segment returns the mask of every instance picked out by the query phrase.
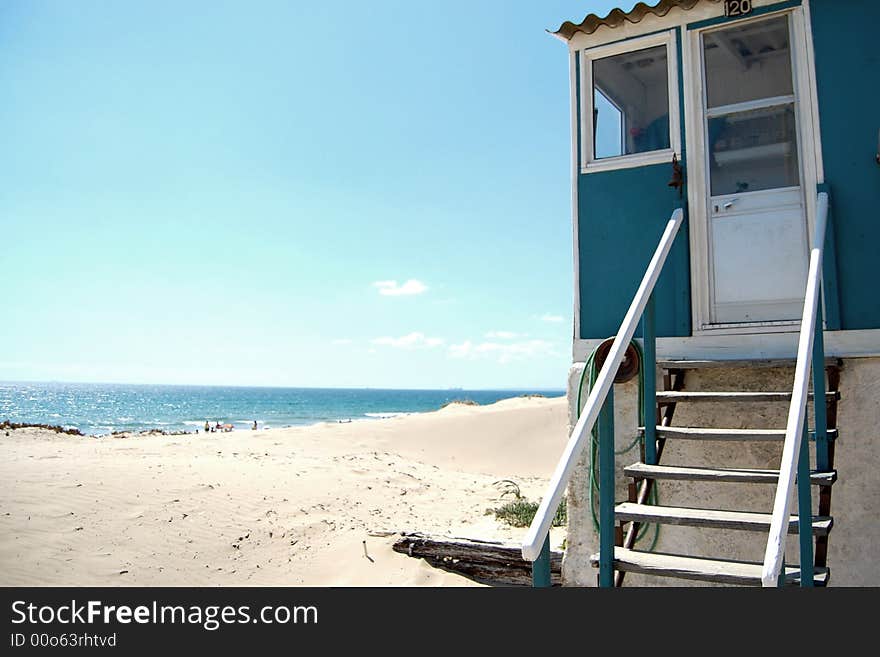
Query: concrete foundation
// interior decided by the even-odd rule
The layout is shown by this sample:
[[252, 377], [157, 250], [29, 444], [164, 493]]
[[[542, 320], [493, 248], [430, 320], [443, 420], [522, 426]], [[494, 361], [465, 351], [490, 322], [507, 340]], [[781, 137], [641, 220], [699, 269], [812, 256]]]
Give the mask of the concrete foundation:
[[[830, 535], [828, 558], [832, 586], [880, 586], [880, 444], [880, 358], [845, 358], [840, 381], [841, 400], [838, 409], [839, 436], [834, 459], [839, 478], [833, 489], [832, 508], [834, 526]], [[565, 585], [595, 587], [597, 571], [589, 564], [589, 556], [599, 550], [589, 502], [589, 449], [579, 460], [568, 490], [568, 528], [563, 573]], [[654, 551], [695, 556], [762, 561], [767, 538], [765, 533], [714, 529], [701, 529], [663, 525]], [[662, 481], [658, 485], [659, 505], [771, 512], [776, 485]], [[661, 462], [667, 465], [767, 468], [779, 468], [782, 445], [745, 442], [729, 443], [669, 440]], [[744, 428], [785, 428], [788, 403], [681, 403], [675, 411], [673, 426]], [[793, 368], [708, 368], [687, 371], [685, 391], [791, 391], [794, 372]], [[615, 440], [618, 451], [630, 444], [638, 426], [638, 388], [636, 380], [615, 386]], [[676, 586], [703, 585], [699, 582], [627, 574], [625, 586]], [[638, 448], [617, 457], [616, 500], [626, 501], [628, 480], [623, 477], [622, 468], [640, 459]], [[575, 401], [584, 363], [576, 363], [569, 372], [570, 427], [574, 426], [577, 415]], [[797, 536], [791, 536], [787, 546], [788, 563], [797, 563]], [[636, 548], [648, 550], [653, 534], [653, 527]], [[813, 488], [813, 506], [816, 510], [818, 488]], [[662, 388], [662, 377], [658, 375], [658, 388]], [[598, 510], [598, 496], [593, 505]]]

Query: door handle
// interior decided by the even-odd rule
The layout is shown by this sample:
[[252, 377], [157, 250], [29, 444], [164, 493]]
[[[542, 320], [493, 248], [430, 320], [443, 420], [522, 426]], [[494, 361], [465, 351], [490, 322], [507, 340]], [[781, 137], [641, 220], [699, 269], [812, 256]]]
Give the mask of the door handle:
[[738, 198], [734, 198], [727, 201], [720, 205], [716, 203], [713, 205], [715, 213], [720, 213], [731, 209], [734, 205], [739, 199]]

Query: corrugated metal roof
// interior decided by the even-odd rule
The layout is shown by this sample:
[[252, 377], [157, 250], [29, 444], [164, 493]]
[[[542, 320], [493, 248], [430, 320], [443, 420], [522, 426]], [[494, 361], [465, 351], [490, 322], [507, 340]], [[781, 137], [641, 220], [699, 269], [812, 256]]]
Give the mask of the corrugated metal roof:
[[[577, 24], [567, 21], [560, 26], [553, 34], [569, 41], [576, 33], [592, 34], [601, 26], [618, 27], [626, 21], [633, 23], [639, 23], [646, 15], [651, 14], [660, 17], [664, 16], [673, 8], [677, 6], [687, 11], [703, 0], [661, 0], [651, 5], [639, 1], [629, 12], [625, 12], [618, 8], [612, 10], [604, 18], [594, 14], [588, 14], [581, 23]], [[716, 3], [722, 0], [705, 0]]]

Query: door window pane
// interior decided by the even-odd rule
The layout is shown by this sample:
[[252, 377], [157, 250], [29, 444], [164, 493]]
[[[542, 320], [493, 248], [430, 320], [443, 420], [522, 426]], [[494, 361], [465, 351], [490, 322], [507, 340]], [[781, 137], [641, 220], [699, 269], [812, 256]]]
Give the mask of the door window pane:
[[597, 159], [661, 150], [670, 149], [668, 66], [666, 45], [655, 47], [595, 60], [593, 66], [594, 153]]
[[729, 114], [708, 120], [708, 137], [710, 160], [711, 194], [717, 196], [778, 188], [800, 186], [795, 114], [793, 103], [780, 106]]
[[750, 23], [707, 33], [702, 37], [706, 71], [707, 99], [709, 109], [747, 101], [793, 94], [789, 30], [787, 16], [763, 21]]

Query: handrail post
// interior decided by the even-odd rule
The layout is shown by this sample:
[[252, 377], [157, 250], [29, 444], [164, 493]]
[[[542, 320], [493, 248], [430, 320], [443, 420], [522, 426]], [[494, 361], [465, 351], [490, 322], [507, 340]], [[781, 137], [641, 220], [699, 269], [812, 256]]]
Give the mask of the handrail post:
[[799, 518], [798, 523], [800, 551], [800, 574], [802, 587], [814, 587], [814, 579], [812, 514], [810, 470], [809, 436], [806, 418], [805, 417], [802, 433], [802, 437], [797, 469], [798, 507]]
[[599, 455], [600, 499], [599, 538], [600, 545], [599, 574], [599, 587], [613, 587], [614, 573], [613, 565], [614, 553], [614, 520], [615, 490], [614, 419], [613, 384], [609, 389], [606, 399], [599, 416]]
[[647, 301], [642, 318], [642, 325], [644, 345], [643, 350], [643, 403], [644, 417], [645, 463], [652, 465], [657, 465], [656, 440], [656, 346], [655, 323], [655, 307], [653, 291]]
[[816, 441], [816, 468], [820, 471], [826, 471], [830, 469], [830, 452], [827, 434], [827, 417], [825, 371], [823, 316], [821, 304], [818, 305], [813, 346], [812, 363], [814, 414], [815, 420], [814, 424]]
[[542, 588], [552, 586], [551, 577], [550, 554], [550, 538], [548, 533], [543, 544], [540, 554], [536, 560], [532, 563], [532, 575], [533, 587]]
[[[817, 279], [818, 299], [813, 339], [812, 364], [816, 445], [816, 470], [825, 471], [830, 469], [831, 464], [830, 451], [827, 434], [827, 416], [825, 374], [823, 301], [823, 273], [820, 266]], [[820, 257], [823, 253], [828, 231], [829, 199], [827, 192], [820, 192], [817, 199], [818, 215], [813, 249], [819, 249]]]

